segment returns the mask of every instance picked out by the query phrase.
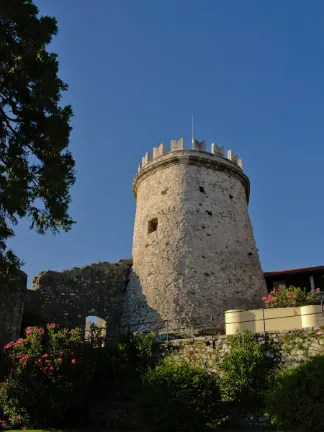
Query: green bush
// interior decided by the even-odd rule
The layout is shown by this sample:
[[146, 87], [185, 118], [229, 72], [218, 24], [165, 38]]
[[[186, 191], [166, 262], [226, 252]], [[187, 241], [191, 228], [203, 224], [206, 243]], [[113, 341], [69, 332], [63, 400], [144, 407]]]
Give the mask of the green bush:
[[122, 364], [129, 365], [133, 368], [142, 368], [147, 366], [151, 366], [155, 362], [155, 357], [158, 351], [158, 346], [155, 340], [155, 336], [153, 332], [147, 333], [134, 333], [130, 332], [122, 336], [117, 346], [117, 355], [119, 360]]
[[324, 400], [324, 357], [314, 357], [296, 368], [281, 372], [272, 388], [266, 392], [265, 398], [267, 414], [271, 419], [272, 424], [281, 430], [298, 431], [324, 431], [324, 418], [323, 414]]
[[156, 355], [158, 350], [158, 346], [153, 333], [146, 334], [130, 332], [121, 336], [119, 342], [116, 346], [105, 349], [95, 349], [89, 348], [85, 351], [85, 355], [87, 364], [91, 364], [91, 382], [88, 387], [89, 400], [108, 400], [112, 398], [115, 400], [117, 396], [124, 399], [132, 399], [133, 393], [137, 391], [141, 384], [141, 374], [148, 366], [152, 366], [156, 361]]
[[8, 376], [0, 383], [0, 405], [3, 411], [2, 426], [19, 427], [59, 427], [65, 424], [68, 418], [74, 423], [81, 418], [80, 411], [84, 405], [84, 392], [86, 387], [85, 378], [83, 374], [81, 361], [82, 345], [81, 332], [77, 329], [70, 331], [63, 329], [54, 324], [50, 324], [46, 328], [36, 327], [27, 327], [25, 339], [21, 338], [6, 345], [4, 349], [9, 362]]
[[281, 361], [280, 351], [270, 338], [266, 336], [260, 341], [258, 335], [248, 331], [236, 334], [229, 337], [230, 350], [223, 358], [220, 364], [220, 370], [219, 383], [223, 401], [234, 401], [244, 405], [254, 403], [257, 405], [261, 403], [264, 390], [270, 388], [279, 369]]
[[141, 409], [143, 417], [143, 421], [148, 431], [164, 432], [168, 431], [181, 432], [190, 432], [207, 430], [207, 425], [211, 420], [215, 401], [219, 400], [219, 393], [216, 382], [215, 377], [211, 374], [200, 368], [195, 368], [183, 361], [171, 357], [166, 359], [154, 368], [149, 368], [143, 376], [143, 385], [140, 397]]
[[129, 387], [137, 387], [141, 382], [141, 376], [143, 371], [156, 363], [156, 356], [158, 352], [158, 345], [155, 340], [155, 336], [153, 332], [147, 333], [134, 333], [130, 332], [121, 336], [121, 337], [114, 354], [114, 368], [117, 376], [117, 380], [127, 393]]

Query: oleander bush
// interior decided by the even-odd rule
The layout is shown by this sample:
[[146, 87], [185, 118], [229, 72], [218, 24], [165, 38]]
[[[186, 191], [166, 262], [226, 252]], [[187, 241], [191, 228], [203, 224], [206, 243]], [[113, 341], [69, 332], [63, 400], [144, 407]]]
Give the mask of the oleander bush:
[[83, 408], [86, 383], [86, 377], [82, 368], [82, 343], [81, 331], [77, 329], [69, 331], [65, 329], [60, 329], [58, 325], [52, 324], [43, 327], [30, 327], [26, 329], [25, 337], [9, 343], [3, 348], [8, 361], [7, 375], [0, 384], [0, 406], [3, 412], [1, 427], [59, 427], [66, 424], [68, 419], [74, 426], [82, 417], [80, 407]]
[[318, 296], [318, 292], [320, 292], [320, 288], [317, 288], [315, 292], [311, 291], [307, 293], [306, 288], [302, 289], [298, 287], [291, 286], [287, 287], [284, 284], [276, 289], [271, 291], [268, 296], [263, 297], [262, 299], [264, 302], [266, 308], [291, 307], [297, 307], [309, 305], [319, 304]]

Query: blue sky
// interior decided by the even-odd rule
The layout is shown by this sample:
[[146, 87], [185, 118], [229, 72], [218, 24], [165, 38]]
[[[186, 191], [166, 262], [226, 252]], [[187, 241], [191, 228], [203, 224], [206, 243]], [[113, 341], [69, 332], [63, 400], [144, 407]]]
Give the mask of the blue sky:
[[24, 262], [30, 287], [32, 277], [42, 270], [62, 270], [99, 261], [114, 261], [131, 256], [132, 237], [135, 203], [131, 190], [132, 179], [143, 154], [163, 141], [169, 147], [170, 140], [184, 137], [186, 147], [190, 149], [191, 129], [191, 113], [195, 118], [195, 137], [209, 144], [214, 141], [238, 153], [243, 160], [244, 170], [251, 182], [250, 214], [263, 269], [267, 271], [284, 268], [324, 264], [323, 249], [324, 121], [324, 1], [289, 0], [282, 1], [236, 0], [150, 0], [37, 0], [40, 12], [57, 17], [60, 29], [49, 49], [59, 54], [60, 77], [70, 85], [63, 102], [72, 104], [74, 112], [71, 148], [76, 161], [77, 181], [72, 190], [71, 216], [78, 222], [69, 233], [41, 236], [28, 230], [28, 224], [23, 222], [16, 228], [16, 236], [9, 244]]

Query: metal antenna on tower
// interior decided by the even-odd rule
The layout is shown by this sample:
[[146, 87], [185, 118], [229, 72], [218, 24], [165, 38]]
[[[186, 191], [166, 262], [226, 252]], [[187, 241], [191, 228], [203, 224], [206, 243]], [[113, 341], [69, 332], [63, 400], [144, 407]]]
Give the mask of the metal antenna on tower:
[[194, 124], [193, 113], [192, 115], [192, 141], [193, 143], [194, 135]]

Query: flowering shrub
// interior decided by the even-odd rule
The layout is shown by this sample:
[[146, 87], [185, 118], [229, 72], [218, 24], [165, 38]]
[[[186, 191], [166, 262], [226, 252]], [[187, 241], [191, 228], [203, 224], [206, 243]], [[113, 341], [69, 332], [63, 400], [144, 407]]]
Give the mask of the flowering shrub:
[[73, 413], [78, 407], [82, 398], [83, 378], [80, 366], [82, 342], [80, 329], [69, 330], [65, 329], [60, 329], [58, 325], [51, 324], [44, 328], [38, 327], [30, 327], [26, 329], [25, 337], [9, 343], [4, 348], [4, 352], [9, 361], [9, 368], [7, 376], [0, 385], [0, 402], [5, 418], [1, 420], [3, 422], [2, 426], [19, 427], [54, 427], [63, 424], [67, 410], [69, 414], [69, 418], [73, 417]]
[[317, 297], [317, 293], [320, 292], [320, 288], [317, 288], [315, 292], [306, 292], [306, 289], [302, 289], [297, 287], [291, 286], [287, 287], [283, 285], [276, 290], [271, 291], [269, 295], [262, 298], [265, 304], [265, 308], [291, 307], [297, 307], [316, 304], [320, 302]]

